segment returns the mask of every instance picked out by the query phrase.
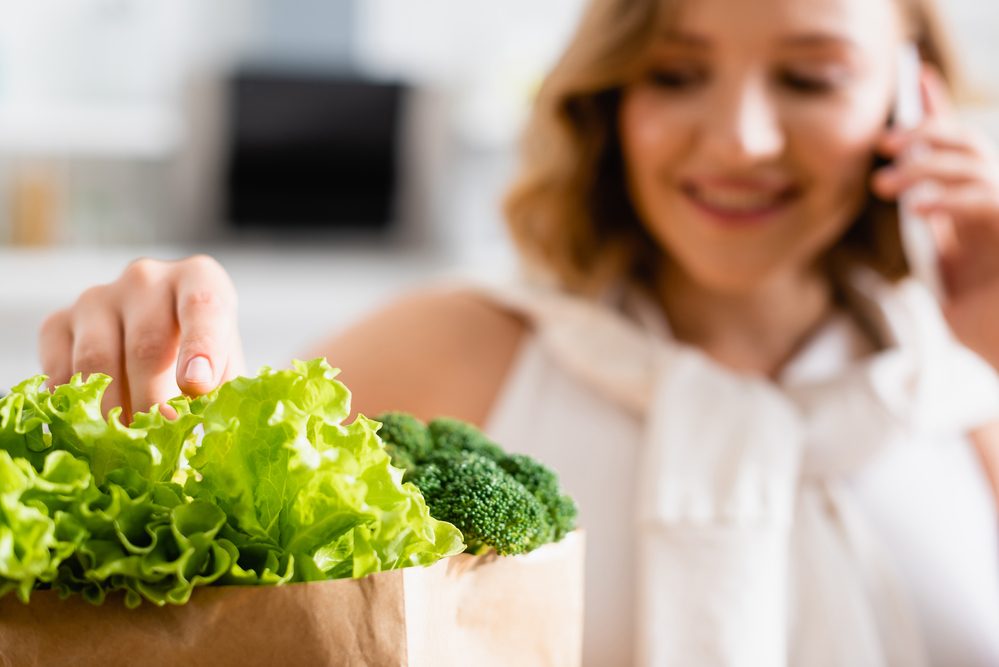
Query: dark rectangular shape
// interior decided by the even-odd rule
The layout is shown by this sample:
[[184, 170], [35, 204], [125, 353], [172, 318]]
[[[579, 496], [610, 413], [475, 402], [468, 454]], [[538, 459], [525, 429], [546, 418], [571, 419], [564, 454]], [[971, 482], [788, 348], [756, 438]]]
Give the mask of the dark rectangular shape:
[[403, 90], [400, 84], [368, 81], [358, 78], [300, 73], [294, 74], [249, 70], [238, 73], [230, 84], [230, 140], [226, 180], [227, 219], [238, 227], [294, 228], [327, 231], [341, 228], [374, 230], [385, 229], [392, 219], [397, 180], [400, 105]]

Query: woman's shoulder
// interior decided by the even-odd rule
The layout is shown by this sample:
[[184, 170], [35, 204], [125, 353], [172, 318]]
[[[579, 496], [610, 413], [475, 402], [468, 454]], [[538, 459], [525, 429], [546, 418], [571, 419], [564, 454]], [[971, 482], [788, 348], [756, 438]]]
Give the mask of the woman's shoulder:
[[312, 356], [326, 356], [332, 365], [341, 369], [341, 378], [351, 390], [354, 412], [373, 416], [385, 410], [403, 410], [424, 419], [445, 415], [482, 425], [487, 419], [529, 326], [525, 320], [487, 297], [470, 289], [428, 289], [409, 294], [389, 304], [318, 346]]

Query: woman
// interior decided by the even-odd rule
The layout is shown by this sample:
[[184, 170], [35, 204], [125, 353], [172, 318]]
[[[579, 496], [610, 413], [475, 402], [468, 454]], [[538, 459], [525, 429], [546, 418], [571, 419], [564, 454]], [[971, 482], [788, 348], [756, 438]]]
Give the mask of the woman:
[[[336, 337], [318, 350], [340, 367], [360, 413], [403, 409], [425, 418], [447, 414], [478, 423], [509, 447], [533, 452], [555, 466], [579, 502], [588, 537], [586, 659], [588, 664], [986, 665], [999, 663], [999, 586], [996, 499], [989, 495], [988, 474], [996, 473], [998, 391], [992, 367], [999, 362], [999, 168], [988, 144], [953, 125], [941, 77], [952, 73], [941, 31], [926, 0], [697, 0], [596, 0], [541, 93], [528, 134], [522, 175], [506, 203], [510, 226], [526, 258], [543, 272], [546, 286], [412, 295]], [[41, 332], [42, 365], [56, 383], [76, 372], [104, 371], [121, 380], [106, 400], [138, 411], [178, 390], [196, 395], [243, 371], [232, 284], [214, 260], [197, 257], [177, 263], [137, 261], [115, 283], [90, 289], [72, 307], [48, 318]], [[927, 294], [907, 281], [891, 207], [869, 197], [870, 188], [889, 201], [927, 181], [947, 187], [924, 191], [917, 210], [935, 220], [948, 292], [943, 308], [950, 330], [979, 356], [955, 345]], [[928, 64], [923, 91], [930, 118], [914, 132], [888, 132], [898, 47], [914, 39]], [[896, 161], [872, 174], [875, 153]], [[917, 159], [908, 148], [926, 146]]]

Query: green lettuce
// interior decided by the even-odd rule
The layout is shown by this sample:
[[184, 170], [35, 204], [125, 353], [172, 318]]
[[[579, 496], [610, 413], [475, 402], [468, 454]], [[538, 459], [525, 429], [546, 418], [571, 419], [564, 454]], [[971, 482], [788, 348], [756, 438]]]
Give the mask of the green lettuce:
[[233, 541], [251, 556], [240, 560], [238, 577], [285, 578], [304, 581], [343, 576], [359, 577], [379, 571], [434, 562], [463, 548], [460, 533], [450, 524], [433, 520], [420, 492], [411, 484], [402, 482], [403, 471], [395, 468], [376, 433], [379, 424], [361, 416], [348, 425], [342, 423], [350, 411], [350, 394], [325, 362], [295, 362], [293, 370], [264, 370], [254, 379], [239, 378], [188, 404], [204, 429], [202, 440], [190, 457], [190, 469], [198, 474], [189, 477], [185, 489], [192, 497], [204, 499], [222, 508], [230, 518]]
[[14, 590], [25, 602], [34, 586], [53, 582], [62, 563], [80, 547], [86, 536], [85, 530], [69, 508], [88, 496], [92, 497], [92, 478], [85, 463], [62, 451], [53, 452], [44, 459], [41, 472], [37, 470], [24, 458], [13, 458], [8, 451], [0, 450], [0, 596]]
[[263, 369], [256, 378], [237, 378], [202, 398], [170, 400], [177, 418], [166, 418], [156, 407], [123, 426], [118, 408], [104, 418], [99, 407], [110, 378], [101, 375], [78, 377], [50, 391], [41, 375], [17, 385], [0, 403], [0, 596], [14, 590], [25, 602], [34, 588], [54, 588], [64, 595], [77, 593], [98, 604], [112, 591], [122, 590], [131, 607], [145, 599], [157, 604], [186, 602], [195, 586], [214, 584], [271, 584], [360, 576], [389, 569], [429, 564], [464, 549], [458, 529], [431, 517], [420, 492], [392, 466], [377, 433], [378, 423], [361, 417], [346, 425], [351, 394], [323, 359], [280, 370]]

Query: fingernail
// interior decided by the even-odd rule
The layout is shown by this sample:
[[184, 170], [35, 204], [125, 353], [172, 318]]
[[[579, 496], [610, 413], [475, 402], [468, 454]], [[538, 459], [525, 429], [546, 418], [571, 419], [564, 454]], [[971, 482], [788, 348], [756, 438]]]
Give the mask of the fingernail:
[[213, 370], [210, 362], [205, 356], [194, 356], [188, 363], [185, 372], [185, 380], [193, 384], [207, 384], [211, 382], [213, 378]]

